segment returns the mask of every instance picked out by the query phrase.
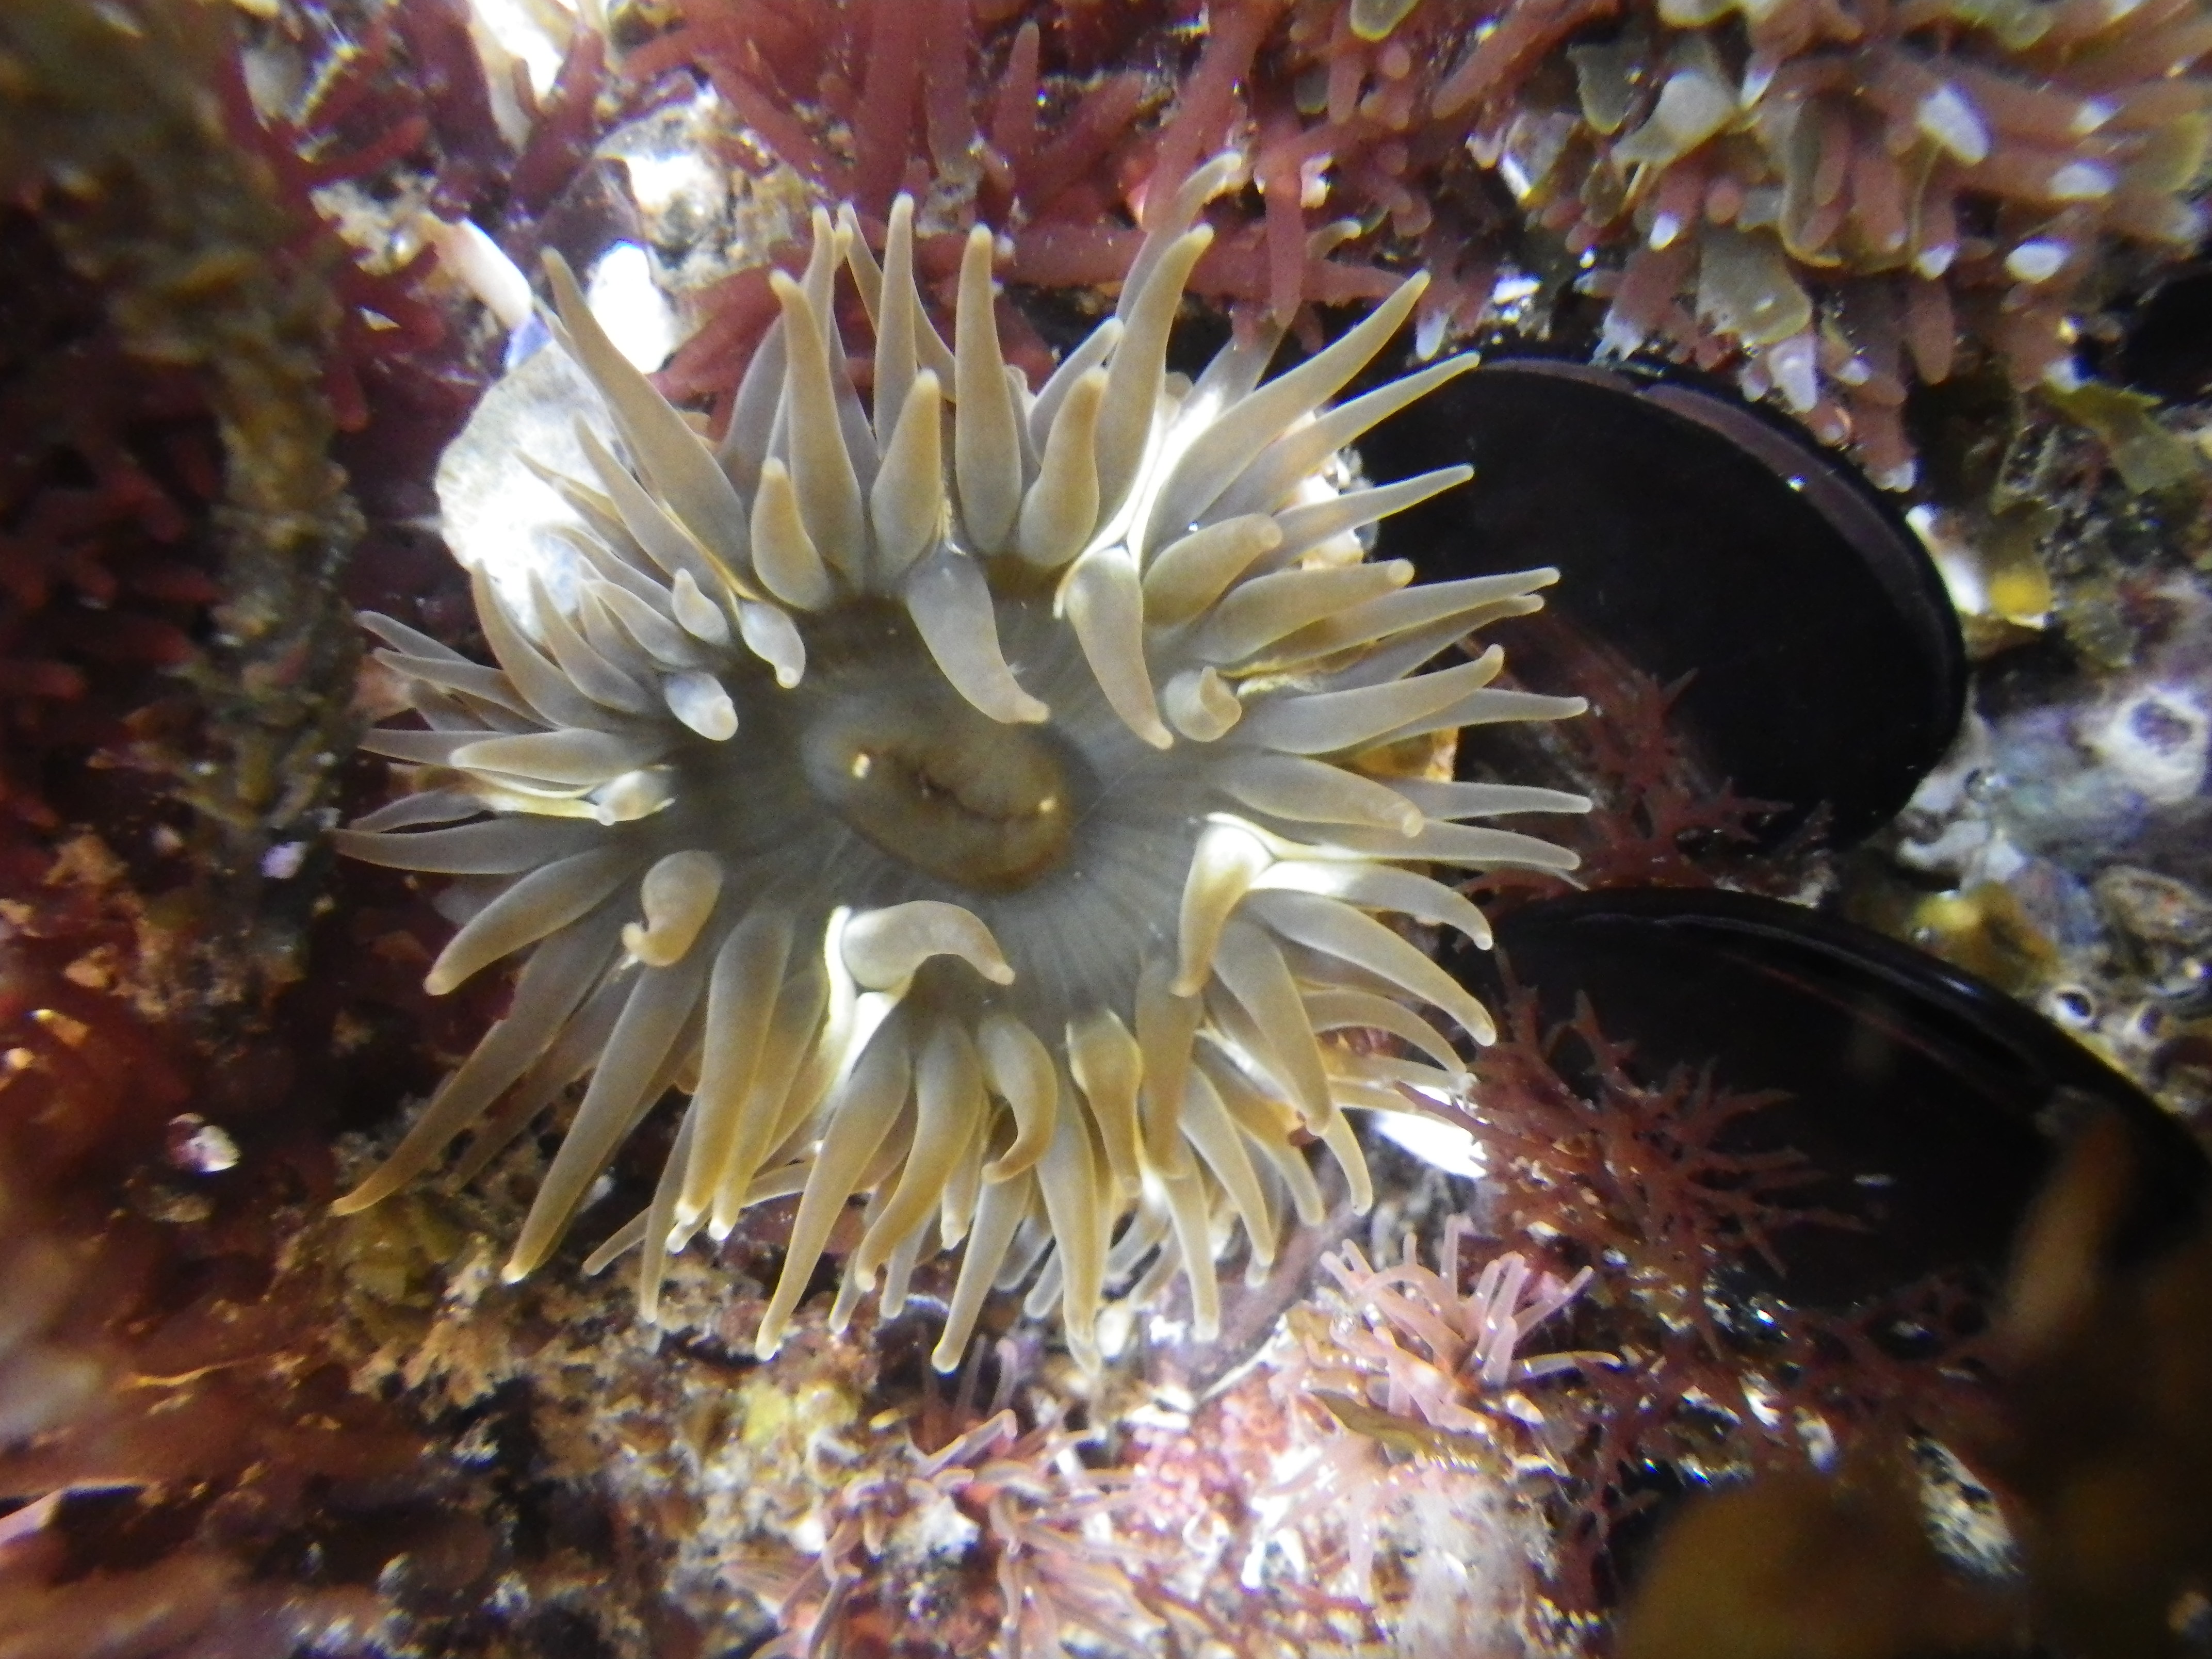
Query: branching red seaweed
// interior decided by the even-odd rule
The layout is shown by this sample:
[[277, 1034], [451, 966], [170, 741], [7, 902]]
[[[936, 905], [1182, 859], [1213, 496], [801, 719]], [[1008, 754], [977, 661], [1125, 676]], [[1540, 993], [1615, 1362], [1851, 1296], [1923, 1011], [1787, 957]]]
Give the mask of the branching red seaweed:
[[1500, 1042], [1478, 1060], [1469, 1109], [1496, 1182], [1482, 1220], [1501, 1236], [1542, 1238], [1566, 1263], [1599, 1266], [1584, 1329], [1620, 1358], [1619, 1366], [1581, 1367], [1561, 1411], [1547, 1414], [1538, 1430], [1564, 1480], [1552, 1520], [1559, 1545], [1553, 1598], [1570, 1614], [1595, 1613], [1612, 1593], [1606, 1551], [1615, 1529], [1652, 1500], [1651, 1470], [1691, 1483], [1758, 1468], [1817, 1465], [1870, 1437], [1942, 1429], [1975, 1378], [1972, 1364], [1983, 1299], [1946, 1275], [1896, 1289], [1844, 1311], [1803, 1309], [1757, 1288], [1758, 1267], [1779, 1282], [1778, 1236], [1787, 1228], [1856, 1224], [1793, 1198], [1820, 1173], [1794, 1150], [1743, 1150], [1735, 1131], [1780, 1097], [1729, 1091], [1707, 1076], [1679, 1071], [1655, 1083], [1641, 1078], [1627, 1049], [1607, 1040], [1586, 1001], [1571, 1024], [1545, 1031], [1533, 997], [1516, 992], [1506, 1008]]
[[[1303, 1308], [1291, 1320], [1299, 1348], [1277, 1383], [1302, 1409], [1297, 1414], [1311, 1460], [1275, 1497], [1291, 1515], [1327, 1515], [1326, 1526], [1304, 1525], [1341, 1552], [1346, 1582], [1363, 1597], [1375, 1597], [1386, 1545], [1398, 1553], [1389, 1563], [1407, 1626], [1456, 1623], [1471, 1642], [1510, 1644], [1534, 1615], [1534, 1575], [1547, 1565], [1533, 1522], [1548, 1455], [1538, 1433], [1547, 1424], [1545, 1404], [1520, 1385], [1619, 1364], [1613, 1355], [1579, 1351], [1522, 1355], [1522, 1344], [1574, 1301], [1593, 1277], [1587, 1267], [1564, 1280], [1516, 1251], [1493, 1256], [1467, 1283], [1462, 1246], [1474, 1229], [1463, 1215], [1447, 1221], [1433, 1270], [1419, 1261], [1409, 1237], [1401, 1261], [1372, 1267], [1354, 1244], [1323, 1262], [1339, 1290], [1329, 1311]], [[1435, 1551], [1466, 1547], [1461, 1532], [1475, 1543], [1457, 1577], [1439, 1573]]]
[[1609, 300], [1604, 347], [1623, 354], [1649, 345], [1713, 368], [1734, 362], [1753, 396], [1773, 391], [1827, 442], [1850, 442], [1878, 481], [1903, 488], [1914, 476], [1900, 409], [1911, 385], [1942, 381], [1972, 357], [1994, 357], [2018, 385], [2072, 385], [2075, 333], [2121, 270], [2184, 256], [2205, 230], [2191, 196], [2205, 161], [2212, 26], [2198, 0], [2137, 5], [1838, 4], [1820, 0], [1752, 5], [1577, 0], [1342, 7], [1307, 0], [1292, 13], [1289, 73], [1315, 88], [1306, 149], [1356, 188], [1369, 157], [1400, 163], [1402, 195], [1451, 198], [1434, 167], [1442, 137], [1465, 142], [1524, 216], [1589, 268], [1582, 286]]
[[[1817, 823], [1800, 830], [1788, 847], [1754, 857], [1761, 823], [1788, 805], [1741, 795], [1711, 766], [1674, 711], [1688, 678], [1665, 685], [1607, 647], [1559, 625], [1523, 626], [1516, 659], [1534, 682], [1568, 689], [1589, 699], [1588, 714], [1542, 733], [1545, 750], [1564, 767], [1563, 781], [1591, 799], [1589, 814], [1559, 819], [1551, 834], [1581, 858], [1572, 880], [1577, 888], [1743, 886], [1753, 890], [1787, 892], [1801, 885], [1819, 846]], [[1540, 872], [1497, 871], [1470, 883], [1470, 891], [1506, 899], [1565, 891], [1561, 878]]]
[[944, 1653], [993, 1651], [1006, 1659], [1058, 1650], [1067, 1637], [1084, 1633], [1128, 1649], [1159, 1624], [1140, 1598], [1132, 1567], [1144, 1572], [1129, 1540], [1112, 1538], [1112, 1520], [1127, 1477], [1087, 1468], [1078, 1453], [1088, 1437], [1043, 1422], [1024, 1431], [1012, 1407], [1002, 1407], [930, 1451], [907, 1435], [878, 1444], [825, 1501], [818, 1521], [824, 1542], [811, 1558], [771, 1551], [738, 1565], [737, 1577], [772, 1605], [781, 1632], [762, 1654], [805, 1656], [863, 1650], [919, 1658]]

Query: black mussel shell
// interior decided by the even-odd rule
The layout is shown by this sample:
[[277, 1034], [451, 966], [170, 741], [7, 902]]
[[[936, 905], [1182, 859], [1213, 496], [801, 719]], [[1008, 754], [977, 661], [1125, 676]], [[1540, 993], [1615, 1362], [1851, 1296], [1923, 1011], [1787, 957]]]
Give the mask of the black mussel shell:
[[[1963, 708], [1967, 668], [1956, 616], [1936, 568], [1896, 509], [1843, 460], [1719, 393], [1558, 361], [1516, 359], [1485, 364], [1383, 423], [1360, 447], [1366, 469], [1378, 483], [1463, 461], [1475, 466], [1474, 480], [1382, 523], [1378, 552], [1414, 561], [1425, 580], [1447, 579], [1553, 564], [1563, 572], [1548, 611], [1663, 683], [1695, 674], [1676, 708], [1721, 778], [1745, 796], [1793, 804], [1769, 829], [1780, 836], [1825, 805], [1829, 843], [1847, 846], [1889, 820], [1952, 743]], [[1515, 661], [1515, 623], [1492, 631]]]
[[2188, 403], [2212, 398], [2212, 261], [2200, 260], [2171, 273], [2138, 306], [2117, 355], [2116, 376], [2127, 386], [2175, 402]]
[[1677, 1067], [1711, 1068], [1715, 1085], [1734, 1091], [1784, 1091], [1787, 1098], [1738, 1121], [1735, 1151], [1796, 1150], [1821, 1174], [1790, 1201], [1850, 1216], [1860, 1228], [1793, 1224], [1773, 1236], [1786, 1273], [1769, 1287], [1800, 1307], [1838, 1310], [1943, 1270], [1966, 1269], [1990, 1285], [2002, 1275], [2016, 1230], [2069, 1135], [2100, 1109], [2118, 1114], [2138, 1152], [2136, 1205], [2114, 1247], [2120, 1261], [2139, 1260], [2177, 1241], [2193, 1224], [2212, 1184], [2212, 1167], [2189, 1133], [2139, 1090], [2039, 1015], [1968, 973], [1852, 923], [1771, 899], [1723, 890], [1648, 889], [1582, 893], [1528, 904], [1498, 920], [1496, 957], [1459, 945], [1446, 962], [1478, 994], [1501, 999], [1507, 979], [1536, 994], [1547, 1024], [1570, 1019], [1585, 994], [1607, 1039], [1633, 1044], [1632, 1071], [1654, 1083]]

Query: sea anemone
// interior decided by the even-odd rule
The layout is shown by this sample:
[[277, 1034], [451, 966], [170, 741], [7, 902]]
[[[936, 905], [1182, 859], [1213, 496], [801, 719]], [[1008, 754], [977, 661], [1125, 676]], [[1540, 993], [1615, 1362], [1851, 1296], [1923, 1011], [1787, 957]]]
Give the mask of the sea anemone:
[[[505, 1268], [516, 1279], [545, 1260], [622, 1141], [671, 1087], [690, 1095], [651, 1207], [597, 1252], [596, 1265], [641, 1243], [648, 1315], [670, 1249], [727, 1235], [749, 1204], [800, 1195], [758, 1346], [772, 1352], [850, 1199], [867, 1197], [834, 1319], [877, 1283], [895, 1312], [922, 1249], [967, 1243], [934, 1363], [956, 1364], [988, 1289], [1036, 1272], [1031, 1310], [1059, 1304], [1073, 1351], [1093, 1364], [1108, 1282], [1138, 1273], [1135, 1297], [1183, 1272], [1200, 1329], [1217, 1321], [1212, 1264], [1242, 1226], [1255, 1267], [1271, 1261], [1287, 1212], [1317, 1220], [1322, 1197], [1301, 1146], [1323, 1142], [1363, 1206], [1370, 1186], [1345, 1108], [1405, 1109], [1400, 1083], [1447, 1089], [1462, 1080], [1453, 1042], [1400, 1000], [1425, 1002], [1478, 1042], [1492, 1036], [1486, 1010], [1376, 910], [1487, 939], [1484, 918], [1456, 890], [1404, 866], [1567, 867], [1573, 858], [1542, 840], [1462, 820], [1585, 806], [1557, 791], [1396, 774], [1464, 724], [1565, 717], [1581, 702], [1498, 687], [1501, 652], [1417, 673], [1489, 620], [1535, 610], [1548, 569], [1407, 587], [1409, 564], [1364, 560], [1361, 529], [1465, 477], [1455, 467], [1380, 488], [1351, 488], [1340, 447], [1470, 363], [1456, 358], [1316, 414], [1401, 327], [1423, 289], [1417, 275], [1328, 349], [1266, 381], [1275, 333], [1243, 327], [1194, 383], [1166, 370], [1169, 328], [1210, 231], [1200, 214], [1242, 171], [1224, 155], [1160, 195], [1115, 310], [1035, 392], [1003, 362], [993, 319], [992, 234], [966, 240], [950, 349], [924, 314], [914, 279], [912, 203], [890, 208], [878, 264], [855, 213], [817, 214], [804, 276], [774, 278], [780, 311], [711, 444], [619, 355], [558, 259], [549, 260], [556, 340], [580, 368], [574, 438], [594, 483], [538, 469], [568, 504], [556, 556], [512, 575], [521, 525], [459, 538], [494, 669], [385, 617], [368, 618], [428, 729], [377, 731], [372, 750], [423, 768], [419, 787], [341, 833], [344, 850], [384, 866], [484, 878], [458, 891], [471, 913], [429, 972], [434, 993], [528, 948], [510, 1006], [343, 1211], [392, 1194], [483, 1118], [463, 1172], [480, 1168], [575, 1079], [590, 1079]], [[832, 307], [842, 264], [872, 323], [872, 404], [863, 403]], [[1352, 1029], [1393, 1034], [1419, 1062], [1339, 1040]]]

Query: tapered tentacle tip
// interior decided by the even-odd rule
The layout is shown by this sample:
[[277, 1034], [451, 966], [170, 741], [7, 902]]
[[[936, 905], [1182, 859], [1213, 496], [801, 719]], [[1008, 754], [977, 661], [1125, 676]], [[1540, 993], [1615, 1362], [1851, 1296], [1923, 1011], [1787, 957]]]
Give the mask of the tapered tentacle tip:
[[333, 1200], [330, 1205], [329, 1212], [334, 1218], [346, 1218], [365, 1212], [391, 1194], [397, 1184], [382, 1182], [374, 1176], [361, 1186]]
[[560, 252], [548, 247], [541, 255], [541, 267], [551, 299], [550, 314], [542, 304], [538, 312], [564, 343], [568, 341], [567, 327], [577, 318], [591, 319], [585, 293], [572, 268]]

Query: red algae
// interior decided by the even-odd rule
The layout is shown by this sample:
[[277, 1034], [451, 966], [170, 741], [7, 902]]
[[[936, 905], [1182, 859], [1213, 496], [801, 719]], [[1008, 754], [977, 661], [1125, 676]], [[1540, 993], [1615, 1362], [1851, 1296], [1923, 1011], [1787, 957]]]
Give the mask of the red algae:
[[2117, 1117], [2092, 1121], [2073, 1143], [2028, 1218], [1984, 1352], [1994, 1381], [1949, 1438], [1966, 1481], [1966, 1507], [2002, 1512], [2019, 1545], [2012, 1557], [1960, 1571], [1958, 1496], [1949, 1498], [1941, 1547], [1928, 1526], [1929, 1489], [1896, 1446], [1846, 1456], [1832, 1474], [1771, 1473], [1697, 1504], [1661, 1541], [1621, 1620], [1619, 1650], [1631, 1659], [1686, 1659], [1708, 1651], [1706, 1633], [1724, 1620], [1747, 1656], [1801, 1652], [1808, 1638], [1872, 1655], [2063, 1650], [2104, 1658], [2187, 1651], [2207, 1534], [2197, 1497], [2206, 1449], [2177, 1381], [2206, 1374], [2203, 1312], [2212, 1294], [2212, 1257], [2200, 1214], [2191, 1235], [2147, 1261], [2115, 1252], [2131, 1194], [2146, 1176]]
[[[681, 69], [711, 84], [758, 143], [757, 161], [791, 167], [819, 200], [852, 199], [871, 228], [901, 187], [926, 200], [924, 264], [948, 280], [957, 235], [976, 222], [1000, 233], [1002, 276], [1046, 289], [1111, 284], [1126, 264], [1146, 205], [1224, 143], [1249, 152], [1252, 187], [1215, 216], [1219, 236], [1194, 277], [1193, 292], [1314, 326], [1309, 307], [1358, 303], [1382, 291], [1389, 268], [1419, 264], [1435, 278], [1420, 311], [1422, 353], [1514, 318], [1530, 293], [1550, 312], [1575, 290], [1605, 300], [1604, 350], [1651, 349], [1738, 374], [1753, 396], [1773, 393], [1826, 442], [1850, 445], [1878, 482], [1902, 489], [1915, 470], [1901, 413], [1907, 392], [1990, 360], [2021, 386], [2074, 384], [2074, 342], [2118, 283], [2183, 256], [2203, 228], [2187, 192], [2203, 162], [2209, 98], [2197, 70], [2212, 42], [2196, 0], [2108, 15], [2090, 0], [2051, 18], [1924, 7], [1842, 9], [1807, 0], [1755, 8], [1561, 0], [1412, 6], [1377, 27], [1333, 0], [1244, 0], [1127, 22], [1115, 53], [1085, 50], [1097, 7], [919, 8], [856, 0], [822, 9], [762, 0], [686, 0], [671, 28], [629, 56], [625, 71], [648, 83]], [[686, 397], [728, 385], [768, 317], [763, 275], [748, 271], [706, 301], [707, 327], [678, 357], [665, 384]], [[1508, 298], [1500, 277], [1534, 271]]]
[[1730, 780], [1717, 777], [1702, 747], [1672, 713], [1689, 679], [1665, 685], [1607, 647], [1563, 626], [1522, 626], [1521, 659], [1539, 664], [1544, 683], [1565, 687], [1589, 700], [1589, 715], [1543, 734], [1565, 781], [1593, 801], [1588, 815], [1561, 820], [1554, 837], [1576, 851], [1581, 860], [1571, 883], [1539, 872], [1496, 872], [1475, 878], [1467, 890], [1510, 903], [1518, 898], [1607, 887], [1741, 885], [1753, 890], [1786, 891], [1806, 884], [1820, 866], [1818, 823], [1808, 824], [1783, 850], [1759, 850], [1759, 825], [1789, 805], [1740, 795]]
[[[434, 162], [448, 191], [473, 196], [505, 168], [459, 7], [416, 6], [298, 122], [255, 107], [228, 13], [149, 3], [122, 8], [25, 5], [0, 22], [9, 301], [0, 333], [0, 720], [6, 726], [0, 840], [0, 1624], [9, 1654], [239, 1659], [389, 1650], [395, 1619], [427, 1640], [483, 1651], [545, 1652], [537, 1632], [483, 1630], [495, 1579], [517, 1568], [498, 1494], [454, 1462], [428, 1460], [424, 1425], [355, 1386], [331, 1343], [332, 1252], [303, 1238], [331, 1196], [331, 1109], [366, 1093], [380, 1110], [404, 1081], [422, 1022], [395, 1042], [377, 955], [283, 1000], [315, 908], [321, 797], [350, 732], [352, 624], [334, 582], [360, 525], [331, 449], [343, 428], [380, 503], [405, 500], [405, 450], [378, 452], [380, 416], [434, 406], [422, 387], [468, 379], [419, 258], [386, 266], [346, 246], [322, 215], [319, 194]], [[394, 85], [420, 114], [389, 118]]]
[[1744, 1470], [1824, 1465], [1841, 1449], [1955, 1426], [1971, 1398], [1984, 1302], [1974, 1288], [1947, 1274], [1878, 1293], [1842, 1311], [1808, 1310], [1748, 1287], [1747, 1267], [1782, 1276], [1777, 1241], [1785, 1230], [1856, 1225], [1796, 1198], [1821, 1174], [1796, 1151], [1745, 1147], [1739, 1130], [1780, 1097], [1733, 1092], [1688, 1072], [1647, 1080], [1626, 1049], [1608, 1041], [1586, 1001], [1571, 1025], [1546, 1031], [1533, 997], [1510, 999], [1499, 1043], [1479, 1060], [1468, 1108], [1494, 1179], [1477, 1222], [1502, 1237], [1540, 1238], [1559, 1267], [1595, 1267], [1598, 1278], [1581, 1300], [1577, 1334], [1619, 1356], [1617, 1365], [1582, 1365], [1539, 1429], [1562, 1484], [1546, 1501], [1558, 1552], [1551, 1595], [1566, 1614], [1596, 1614], [1618, 1589], [1607, 1550], [1617, 1530], [1658, 1497], [1650, 1473], [1705, 1480]]
[[[891, 194], [908, 189], [921, 201], [916, 259], [936, 300], [948, 301], [966, 228], [987, 223], [1003, 239], [999, 272], [1007, 282], [1049, 290], [1116, 285], [1141, 240], [1144, 202], [1161, 198], [1216, 149], [1242, 142], [1254, 118], [1255, 55], [1283, 10], [1274, 0], [1217, 8], [1188, 78], [1176, 82], [1178, 15], [1164, 8], [1148, 40], [1122, 46], [1124, 67], [1099, 70], [1086, 8], [994, 15], [956, 3], [929, 9], [871, 0], [823, 7], [757, 0], [690, 0], [671, 30], [628, 56], [624, 74], [647, 83], [683, 70], [708, 83], [757, 139], [769, 164], [791, 168], [818, 200], [851, 201], [877, 243]], [[1380, 298], [1397, 278], [1370, 261], [1334, 257], [1341, 231], [1285, 240], [1284, 190], [1300, 186], [1275, 172], [1261, 174], [1261, 190], [1276, 189], [1274, 216], [1226, 211], [1188, 288], [1217, 301], [1269, 306], [1285, 322], [1304, 303], [1338, 305]], [[765, 270], [745, 270], [703, 299], [704, 323], [662, 377], [670, 395], [690, 398], [728, 388], [772, 313]], [[1051, 354], [1017, 308], [1001, 302], [1000, 325], [1010, 358], [1035, 374], [1050, 367]]]
[[[1408, 1651], [1474, 1651], [1470, 1608], [1497, 1650], [1589, 1643], [1657, 1480], [1784, 1470], [1952, 1423], [1979, 1359], [1974, 1301], [1947, 1282], [1818, 1316], [1740, 1288], [1797, 1207], [1802, 1161], [1732, 1150], [1730, 1129], [1763, 1108], [1698, 1076], [1644, 1078], [1588, 1016], [1558, 1034], [1520, 1003], [1478, 1075], [1486, 1231], [1578, 1295], [1508, 1359], [1571, 1344], [1577, 1364], [1478, 1390], [1425, 1346], [1363, 1257], [1276, 1328], [1296, 1286], [1254, 1294], [1253, 1364], [1190, 1392], [1122, 1371], [1097, 1385], [1005, 1343], [994, 1399], [946, 1407], [900, 1368], [915, 1321], [830, 1337], [818, 1299], [777, 1359], [757, 1364], [737, 1341], [777, 1262], [765, 1227], [679, 1280], [658, 1328], [635, 1330], [624, 1288], [497, 1287], [485, 1240], [507, 1231], [540, 1149], [525, 1139], [477, 1196], [418, 1195], [374, 1218], [318, 1219], [338, 1176], [325, 1146], [434, 1078], [496, 1009], [498, 986], [432, 1021], [417, 983], [443, 926], [404, 880], [353, 873], [326, 887], [316, 842], [352, 715], [339, 587], [453, 639], [468, 625], [453, 575], [418, 530], [431, 459], [490, 374], [495, 343], [390, 221], [349, 247], [318, 204], [403, 196], [485, 227], [526, 264], [614, 119], [709, 85], [746, 131], [736, 163], [854, 204], [872, 235], [899, 189], [924, 199], [921, 266], [942, 299], [968, 225], [997, 232], [1011, 356], [1046, 365], [1050, 307], [1118, 281], [1152, 201], [1225, 144], [1251, 158], [1191, 287], [1216, 305], [1319, 335], [1318, 307], [1361, 303], [1425, 264], [1422, 349], [1495, 324], [1499, 274], [1522, 264], [1610, 301], [1609, 340], [1736, 368], [1893, 483], [1909, 464], [1899, 412], [1910, 391], [1994, 360], [2021, 382], [2064, 380], [2074, 332], [2119, 271], [2165, 258], [2185, 227], [2158, 133], [2202, 125], [2200, 13], [2149, 0], [2124, 40], [2075, 3], [2033, 40], [2023, 23], [1906, 6], [1866, 20], [1791, 2], [1736, 19], [1600, 0], [1373, 7], [1299, 0], [1106, 4], [687, 0], [573, 33], [558, 79], [503, 130], [459, 0], [398, 0], [349, 39], [317, 14], [315, 97], [258, 107], [228, 46], [194, 65], [265, 220], [252, 240], [288, 285], [271, 379], [239, 384], [130, 267], [87, 259], [102, 205], [50, 187], [9, 258], [44, 258], [57, 237], [92, 277], [21, 283], [55, 311], [0, 318], [0, 1622], [21, 1659], [107, 1651], [234, 1659], [313, 1650], [690, 1656], [765, 1637], [781, 1652], [1036, 1651], [1090, 1638], [1259, 1656], [1397, 1639]], [[1763, 805], [1717, 787], [1668, 719], [1673, 690], [1595, 657], [1577, 669], [1607, 718], [1559, 734], [1601, 798], [1583, 851], [1595, 882], [1794, 882], [1810, 860], [1742, 854]], [[728, 386], [775, 307], [761, 268], [712, 289], [663, 384], [679, 398]], [[283, 922], [250, 972], [250, 1012], [210, 1019], [179, 963], [222, 932], [206, 873]], [[2023, 1362], [2036, 1395], [1994, 1463], [2034, 1484], [2027, 1438], [2074, 1421], [2057, 1372], [2100, 1363], [2081, 1322]], [[1717, 63], [1742, 106], [1695, 143], [1663, 89]], [[1453, 1373], [1447, 1416], [1391, 1395], [1406, 1357]], [[284, 422], [282, 477], [225, 477], [224, 459]], [[160, 769], [213, 760], [184, 796], [222, 828], [201, 842]], [[1285, 1500], [1322, 1487], [1368, 1508], [1289, 1514]], [[1339, 1214], [1285, 1254], [1309, 1262], [1351, 1224]], [[2166, 1303], [2114, 1316], [2143, 1352]], [[1948, 89], [1988, 134], [1981, 160], [1946, 103]], [[610, 1177], [635, 1197], [650, 1147]], [[112, 828], [121, 860], [71, 826]]]
[[68, 764], [90, 749], [127, 742], [127, 717], [164, 692], [158, 673], [191, 659], [192, 634], [217, 594], [198, 522], [218, 487], [213, 431], [190, 379], [178, 370], [131, 358], [100, 316], [96, 293], [66, 272], [52, 242], [19, 211], [6, 224], [6, 284], [15, 295], [0, 330], [0, 722], [4, 722], [4, 761], [0, 761], [0, 844], [9, 885], [30, 886], [45, 873], [47, 841], [65, 822]]
[[[1067, 1635], [1091, 1630], [1129, 1642], [1158, 1628], [1128, 1570], [1138, 1564], [1126, 1540], [1107, 1541], [1097, 1535], [1121, 1499], [1126, 1474], [1088, 1471], [1074, 1453], [1085, 1437], [1043, 1425], [1023, 1431], [1011, 1407], [969, 1426], [942, 1447], [890, 1459], [890, 1467], [856, 1474], [828, 1499], [821, 1521], [827, 1540], [812, 1560], [781, 1565], [764, 1559], [741, 1566], [737, 1576], [775, 1607], [781, 1632], [761, 1653], [789, 1656], [863, 1648], [897, 1656], [978, 1651], [989, 1641], [1003, 1652], [1048, 1651]], [[941, 1588], [923, 1578], [931, 1555], [957, 1563]]]

